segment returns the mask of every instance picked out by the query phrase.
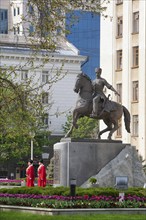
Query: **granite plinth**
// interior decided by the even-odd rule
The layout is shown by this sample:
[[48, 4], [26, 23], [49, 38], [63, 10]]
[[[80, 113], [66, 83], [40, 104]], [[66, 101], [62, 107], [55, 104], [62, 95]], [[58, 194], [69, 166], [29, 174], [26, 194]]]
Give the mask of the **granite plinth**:
[[125, 148], [127, 144], [123, 144], [121, 143], [123, 142], [119, 141], [97, 140], [97, 139], [80, 140], [71, 139], [65, 138], [66, 139], [61, 139], [61, 142], [55, 144], [54, 147], [54, 185], [57, 186], [69, 186], [70, 184], [70, 179], [76, 179], [77, 185], [77, 186], [81, 186], [87, 179], [96, 174], [107, 164], [117, 156], [121, 151], [121, 150]]

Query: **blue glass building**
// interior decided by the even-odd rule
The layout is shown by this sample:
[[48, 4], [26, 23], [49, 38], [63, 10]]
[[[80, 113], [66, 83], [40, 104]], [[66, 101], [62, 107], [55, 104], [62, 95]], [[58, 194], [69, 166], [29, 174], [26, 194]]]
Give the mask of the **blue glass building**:
[[[70, 28], [69, 26], [70, 33], [71, 34], [67, 35], [67, 39], [75, 46], [79, 49], [81, 55], [89, 56], [88, 57], [88, 62], [85, 63], [82, 67], [82, 71], [88, 75], [91, 79], [95, 79], [95, 67], [99, 67], [100, 65], [100, 15], [94, 14], [90, 12], [88, 12], [74, 11], [75, 15], [79, 18], [77, 22], [75, 22]], [[68, 14], [66, 23], [68, 24], [69, 16]]]

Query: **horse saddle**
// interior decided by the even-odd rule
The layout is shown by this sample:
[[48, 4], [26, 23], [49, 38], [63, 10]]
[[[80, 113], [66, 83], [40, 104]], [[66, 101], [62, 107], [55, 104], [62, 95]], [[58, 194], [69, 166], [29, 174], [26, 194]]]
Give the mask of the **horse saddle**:
[[107, 98], [104, 102], [103, 100], [99, 102], [99, 115], [100, 115], [104, 112], [109, 112], [116, 111], [116, 105], [115, 107], [114, 102], [111, 101]]

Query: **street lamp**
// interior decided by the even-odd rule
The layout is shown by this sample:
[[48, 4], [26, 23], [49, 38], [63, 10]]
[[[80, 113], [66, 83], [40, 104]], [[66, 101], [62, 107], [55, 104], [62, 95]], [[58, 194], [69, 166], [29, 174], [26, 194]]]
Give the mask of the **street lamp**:
[[44, 162], [44, 164], [46, 167], [48, 163], [49, 153], [42, 153], [42, 158]]
[[33, 141], [35, 134], [34, 132], [30, 132], [29, 135], [30, 133], [31, 141], [31, 160], [33, 160]]
[[76, 195], [76, 179], [70, 179], [70, 196], [75, 197]]
[[49, 157], [49, 153], [42, 153], [42, 159], [48, 159]]

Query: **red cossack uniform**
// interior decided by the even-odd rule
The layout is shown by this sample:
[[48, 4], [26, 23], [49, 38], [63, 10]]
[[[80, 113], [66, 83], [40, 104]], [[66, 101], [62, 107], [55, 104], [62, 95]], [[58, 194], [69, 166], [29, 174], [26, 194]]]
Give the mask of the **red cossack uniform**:
[[35, 177], [34, 173], [34, 169], [33, 165], [29, 165], [27, 169], [26, 170], [26, 186], [29, 187], [33, 187], [34, 185], [34, 181]]
[[41, 187], [45, 187], [46, 185], [46, 169], [44, 165], [42, 163], [38, 168], [38, 186]]

